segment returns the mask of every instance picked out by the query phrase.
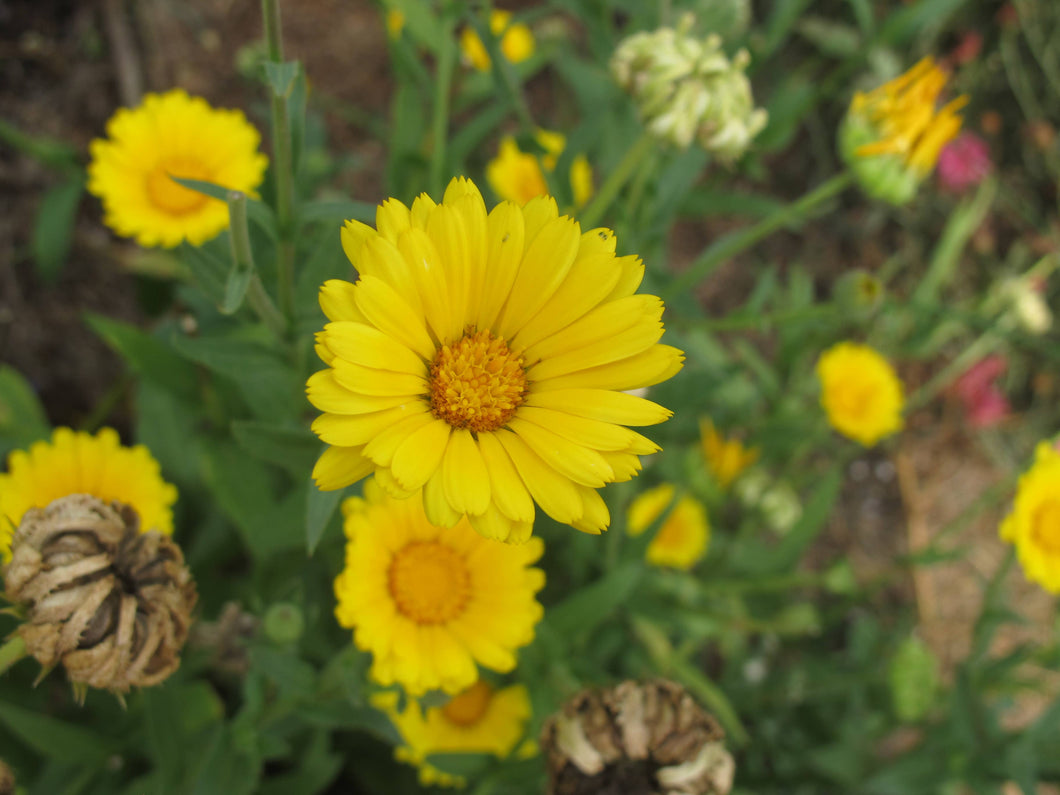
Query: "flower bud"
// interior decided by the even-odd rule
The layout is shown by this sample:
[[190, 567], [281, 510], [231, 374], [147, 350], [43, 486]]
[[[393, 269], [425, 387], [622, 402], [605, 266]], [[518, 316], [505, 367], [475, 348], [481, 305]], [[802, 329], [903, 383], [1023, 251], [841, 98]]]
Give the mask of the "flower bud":
[[272, 642], [283, 645], [295, 643], [302, 635], [305, 622], [302, 612], [297, 605], [289, 603], [278, 603], [271, 606], [264, 615], [263, 624], [264, 633]]
[[767, 111], [754, 107], [750, 83], [744, 72], [750, 59], [746, 50], [740, 50], [731, 61], [722, 50], [720, 36], [711, 35], [701, 40], [689, 34], [694, 18], [687, 14], [676, 28], [662, 28], [656, 31], [636, 33], [619, 44], [609, 65], [616, 82], [633, 97], [642, 120], [653, 135], [680, 148], [686, 148], [694, 141], [724, 162], [731, 162], [741, 156], [767, 121]]
[[595, 795], [602, 792], [653, 792], [662, 795], [724, 795], [731, 791], [736, 763], [723, 744], [724, 732], [713, 717], [701, 710], [686, 689], [672, 682], [659, 680], [641, 684], [629, 680], [604, 691], [584, 691], [573, 698], [545, 723], [540, 744], [547, 757], [549, 776], [548, 795]]
[[838, 304], [853, 316], [864, 317], [870, 315], [878, 309], [883, 300], [885, 289], [881, 281], [876, 276], [866, 271], [858, 269], [845, 273], [836, 283], [833, 294]]
[[180, 549], [171, 539], [155, 531], [140, 533], [138, 515], [129, 507], [116, 502], [108, 505], [89, 495], [73, 494], [54, 501], [44, 508], [27, 510], [12, 540], [12, 559], [3, 571], [7, 599], [25, 605], [27, 621], [17, 630], [28, 650], [47, 671], [61, 663], [74, 686], [90, 686], [124, 694], [131, 686], [150, 686], [165, 680], [179, 665], [179, 653], [186, 639], [197, 594]]
[[1006, 280], [1002, 287], [1002, 293], [1008, 301], [1011, 314], [1022, 329], [1030, 334], [1037, 335], [1045, 334], [1051, 328], [1053, 320], [1052, 313], [1042, 294], [1044, 285], [1031, 278], [1017, 277]]

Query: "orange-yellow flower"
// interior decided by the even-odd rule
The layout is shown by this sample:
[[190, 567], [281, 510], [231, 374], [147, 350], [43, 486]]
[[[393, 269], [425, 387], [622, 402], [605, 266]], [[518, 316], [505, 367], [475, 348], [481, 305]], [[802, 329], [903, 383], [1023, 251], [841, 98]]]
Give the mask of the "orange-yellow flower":
[[892, 366], [877, 352], [868, 346], [849, 342], [841, 342], [821, 355], [817, 365], [817, 372], [821, 385], [821, 402], [831, 424], [837, 431], [867, 447], [903, 428], [904, 393], [902, 384]]
[[[645, 557], [651, 564], [686, 570], [690, 568], [703, 557], [707, 550], [710, 538], [710, 526], [705, 507], [697, 500], [686, 493], [676, 503], [665, 518], [646, 550]], [[640, 494], [630, 505], [627, 518], [627, 528], [630, 535], [639, 536], [654, 523], [673, 500], [676, 488], [671, 484], [662, 484]]]
[[1019, 560], [1027, 578], [1039, 584], [1052, 593], [1060, 593], [1060, 451], [1043, 440], [1037, 447], [1035, 461], [1031, 468], [1021, 476], [1012, 510], [999, 527], [1001, 538], [1015, 544]]
[[700, 419], [701, 449], [708, 469], [722, 489], [726, 489], [743, 471], [758, 459], [759, 451], [755, 448], [746, 448], [739, 439], [723, 437], [716, 429], [710, 419]]
[[[489, 26], [492, 36], [500, 38], [500, 49], [505, 58], [513, 64], [523, 62], [533, 55], [535, 48], [535, 39], [529, 27], [521, 23], [511, 24], [512, 13], [495, 8], [491, 13]], [[461, 48], [465, 57], [472, 67], [480, 71], [490, 71], [492, 62], [486, 47], [477, 33], [472, 27], [466, 27], [461, 34]]]

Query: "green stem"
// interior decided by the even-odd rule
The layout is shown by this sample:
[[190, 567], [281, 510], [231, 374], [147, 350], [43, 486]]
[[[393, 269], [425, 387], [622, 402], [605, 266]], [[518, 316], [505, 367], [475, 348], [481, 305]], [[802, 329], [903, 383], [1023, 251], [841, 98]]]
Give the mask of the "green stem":
[[853, 183], [853, 174], [844, 170], [794, 202], [780, 209], [758, 222], [723, 238], [708, 248], [683, 272], [676, 277], [662, 296], [666, 302], [685, 293], [708, 276], [717, 268], [737, 254], [754, 245], [775, 231], [799, 220], [818, 205], [840, 193]]
[[727, 317], [714, 319], [708, 318], [688, 325], [713, 332], [752, 329], [763, 329], [788, 322], [825, 318], [835, 315], [838, 307], [831, 303], [825, 303], [789, 310], [785, 310], [772, 313], [746, 315], [742, 313]]
[[429, 182], [431, 189], [431, 195], [440, 201], [445, 179], [446, 149], [450, 107], [450, 91], [457, 58], [454, 21], [446, 15], [443, 19], [436, 76], [432, 122], [432, 150], [430, 163]]
[[94, 406], [90, 414], [80, 425], [81, 430], [91, 433], [95, 432], [104, 422], [124, 396], [135, 380], [131, 373], [124, 373], [108, 390]]
[[[278, 250], [278, 293], [281, 310], [288, 319], [293, 316], [294, 277], [293, 272], [294, 248], [291, 238], [293, 231], [293, 167], [290, 122], [286, 98], [279, 95], [270, 86], [271, 115], [279, 245]], [[279, 5], [279, 0], [262, 0], [263, 21], [269, 60], [278, 64], [283, 62], [282, 30]]]
[[0, 646], [0, 674], [2, 674], [9, 668], [28, 654], [25, 643], [20, 635], [15, 635], [2, 646]]
[[232, 190], [229, 195], [230, 238], [233, 257], [239, 270], [252, 273], [247, 286], [246, 298], [251, 307], [262, 321], [282, 340], [285, 336], [289, 325], [284, 315], [275, 305], [266, 292], [256, 271], [250, 239], [246, 205], [246, 195]]
[[633, 144], [590, 202], [579, 215], [578, 219], [583, 230], [592, 229], [597, 225], [622, 188], [633, 174], [642, 160], [652, 151], [656, 144], [654, 137], [645, 131], [640, 138]]

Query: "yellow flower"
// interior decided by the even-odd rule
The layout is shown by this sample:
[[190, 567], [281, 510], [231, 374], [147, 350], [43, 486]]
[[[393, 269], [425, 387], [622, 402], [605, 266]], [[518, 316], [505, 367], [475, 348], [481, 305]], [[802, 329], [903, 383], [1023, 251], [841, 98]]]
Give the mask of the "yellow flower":
[[[534, 36], [529, 27], [521, 23], [511, 24], [512, 13], [495, 8], [490, 14], [490, 30], [494, 37], [500, 37], [500, 49], [505, 58], [513, 64], [525, 61], [533, 55], [535, 48]], [[467, 61], [478, 71], [490, 71], [492, 62], [487, 50], [474, 28], [468, 27], [463, 30], [461, 37], [461, 48]]]
[[347, 541], [345, 569], [334, 582], [337, 599], [336, 617], [342, 626], [353, 629], [356, 646], [373, 654], [372, 678], [384, 685], [399, 683], [414, 696], [436, 688], [453, 694], [472, 684], [478, 677], [476, 663], [499, 672], [511, 671], [515, 664], [515, 650], [533, 640], [535, 626], [544, 612], [534, 596], [545, 583], [543, 571], [530, 567], [543, 553], [543, 543], [537, 538], [524, 545], [499, 544], [480, 537], [463, 520], [450, 529], [430, 524], [417, 501], [393, 499], [373, 480], [365, 483], [364, 498], [350, 498], [343, 503]]
[[103, 201], [104, 221], [118, 235], [135, 238], [140, 245], [173, 247], [185, 240], [196, 246], [214, 237], [228, 225], [227, 204], [176, 184], [170, 176], [213, 182], [229, 189], [252, 193], [262, 180], [268, 159], [257, 151], [261, 136], [239, 110], [212, 109], [202, 98], [188, 96], [183, 90], [176, 89], [164, 94], [149, 94], [137, 109], [120, 108], [107, 123], [107, 139], [95, 139], [91, 145], [87, 189]]
[[395, 39], [399, 38], [404, 28], [406, 21], [405, 14], [401, 11], [396, 9], [392, 9], [387, 12], [386, 19], [386, 29], [391, 39]]
[[[501, 140], [498, 155], [486, 165], [486, 176], [491, 188], [501, 199], [508, 200], [524, 205], [532, 199], [549, 194], [544, 171], [552, 172], [566, 145], [566, 139], [561, 133], [539, 129], [535, 133], [535, 140], [546, 152], [539, 158], [532, 154], [522, 152], [513, 137], [507, 135]], [[584, 155], [578, 155], [572, 162], [569, 175], [576, 207], [582, 207], [593, 194], [592, 169]]]
[[856, 92], [840, 134], [840, 145], [844, 158], [854, 171], [867, 194], [901, 205], [912, 198], [918, 185], [934, 168], [942, 148], [958, 134], [963, 120], [957, 113], [968, 101], [968, 96], [960, 96], [938, 109], [937, 100], [947, 81], [947, 75], [927, 56], [902, 75], [867, 93]]
[[26, 511], [32, 508], [43, 508], [53, 501], [71, 494], [87, 494], [108, 503], [115, 500], [133, 508], [139, 515], [141, 531], [154, 529], [168, 535], [173, 531], [171, 507], [177, 496], [175, 487], [161, 479], [159, 466], [146, 447], [140, 445], [130, 448], [122, 446], [116, 431], [105, 427], [96, 436], [64, 428], [56, 428], [51, 441], [36, 441], [27, 451], [15, 450], [8, 456], [8, 472], [0, 475], [0, 559], [9, 560], [11, 537]]
[[849, 342], [842, 342], [832, 347], [821, 356], [817, 364], [817, 373], [822, 389], [821, 402], [831, 424], [837, 431], [867, 447], [871, 447], [881, 439], [902, 429], [904, 401], [903, 386], [892, 366], [878, 353], [868, 346]]
[[356, 284], [336, 279], [323, 284], [319, 302], [330, 321], [318, 336], [318, 353], [329, 367], [308, 379], [308, 398], [323, 414], [312, 427], [328, 446], [313, 471], [319, 488], [340, 489], [374, 472], [381, 485], [396, 498], [421, 493], [429, 521], [450, 527], [466, 514], [475, 530], [490, 538], [520, 542], [530, 536], [537, 503], [547, 514], [584, 532], [599, 533], [609, 525], [608, 509], [596, 489], [608, 483], [629, 480], [640, 470], [639, 456], [658, 451], [656, 444], [624, 425], [651, 425], [670, 418], [668, 409], [620, 391], [662, 382], [681, 369], [683, 354], [660, 343], [662, 303], [656, 296], [634, 294], [644, 273], [637, 256], [615, 257], [615, 235], [605, 228], [582, 231], [576, 221], [560, 215], [551, 197], [535, 198], [523, 207], [505, 201], [488, 214], [480, 193], [470, 180], [453, 179], [440, 205], [421, 194], [409, 208], [392, 198], [377, 209], [377, 230], [349, 220], [342, 231], [343, 246], [360, 277]]
[[755, 448], [745, 448], [741, 441], [735, 438], [727, 439], [716, 430], [710, 419], [700, 419], [701, 447], [703, 455], [709, 470], [722, 489], [726, 489], [743, 471], [758, 459], [759, 451]]
[[1038, 444], [1034, 465], [1020, 477], [1012, 512], [1005, 518], [1000, 527], [1000, 538], [1016, 545], [1019, 560], [1028, 579], [1039, 584], [1052, 593], [1060, 593], [1060, 452], [1044, 440]]
[[392, 692], [375, 694], [372, 699], [373, 705], [385, 711], [406, 744], [395, 749], [395, 757], [418, 767], [420, 782], [425, 786], [461, 787], [466, 783], [463, 777], [443, 772], [426, 760], [429, 755], [455, 753], [492, 754], [501, 759], [511, 754], [523, 736], [531, 714], [529, 695], [525, 687], [520, 684], [499, 690], [480, 680], [442, 705], [423, 710], [415, 700], [409, 699], [405, 711], [398, 711], [398, 693]]
[[[694, 498], [686, 494], [679, 499], [663, 522], [646, 550], [646, 560], [655, 565], [687, 570], [703, 557], [709, 545], [710, 533], [709, 521], [704, 506]], [[628, 533], [632, 536], [639, 536], [656, 520], [673, 500], [675, 489], [672, 484], [662, 484], [639, 495], [631, 504], [627, 516]]]

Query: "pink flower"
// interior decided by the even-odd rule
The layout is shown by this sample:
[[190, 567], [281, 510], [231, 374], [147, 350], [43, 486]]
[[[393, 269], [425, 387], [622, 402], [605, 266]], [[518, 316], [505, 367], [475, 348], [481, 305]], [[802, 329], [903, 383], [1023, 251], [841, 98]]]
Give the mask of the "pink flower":
[[1004, 419], [1010, 413], [1010, 405], [1005, 395], [994, 381], [1007, 370], [1007, 361], [1002, 355], [992, 355], [984, 358], [971, 367], [954, 382], [952, 389], [962, 404], [973, 427], [983, 428], [992, 426]]
[[943, 189], [955, 193], [962, 193], [981, 182], [992, 170], [992, 163], [987, 143], [975, 133], [965, 132], [947, 144], [942, 150], [938, 158], [937, 169], [938, 178]]

